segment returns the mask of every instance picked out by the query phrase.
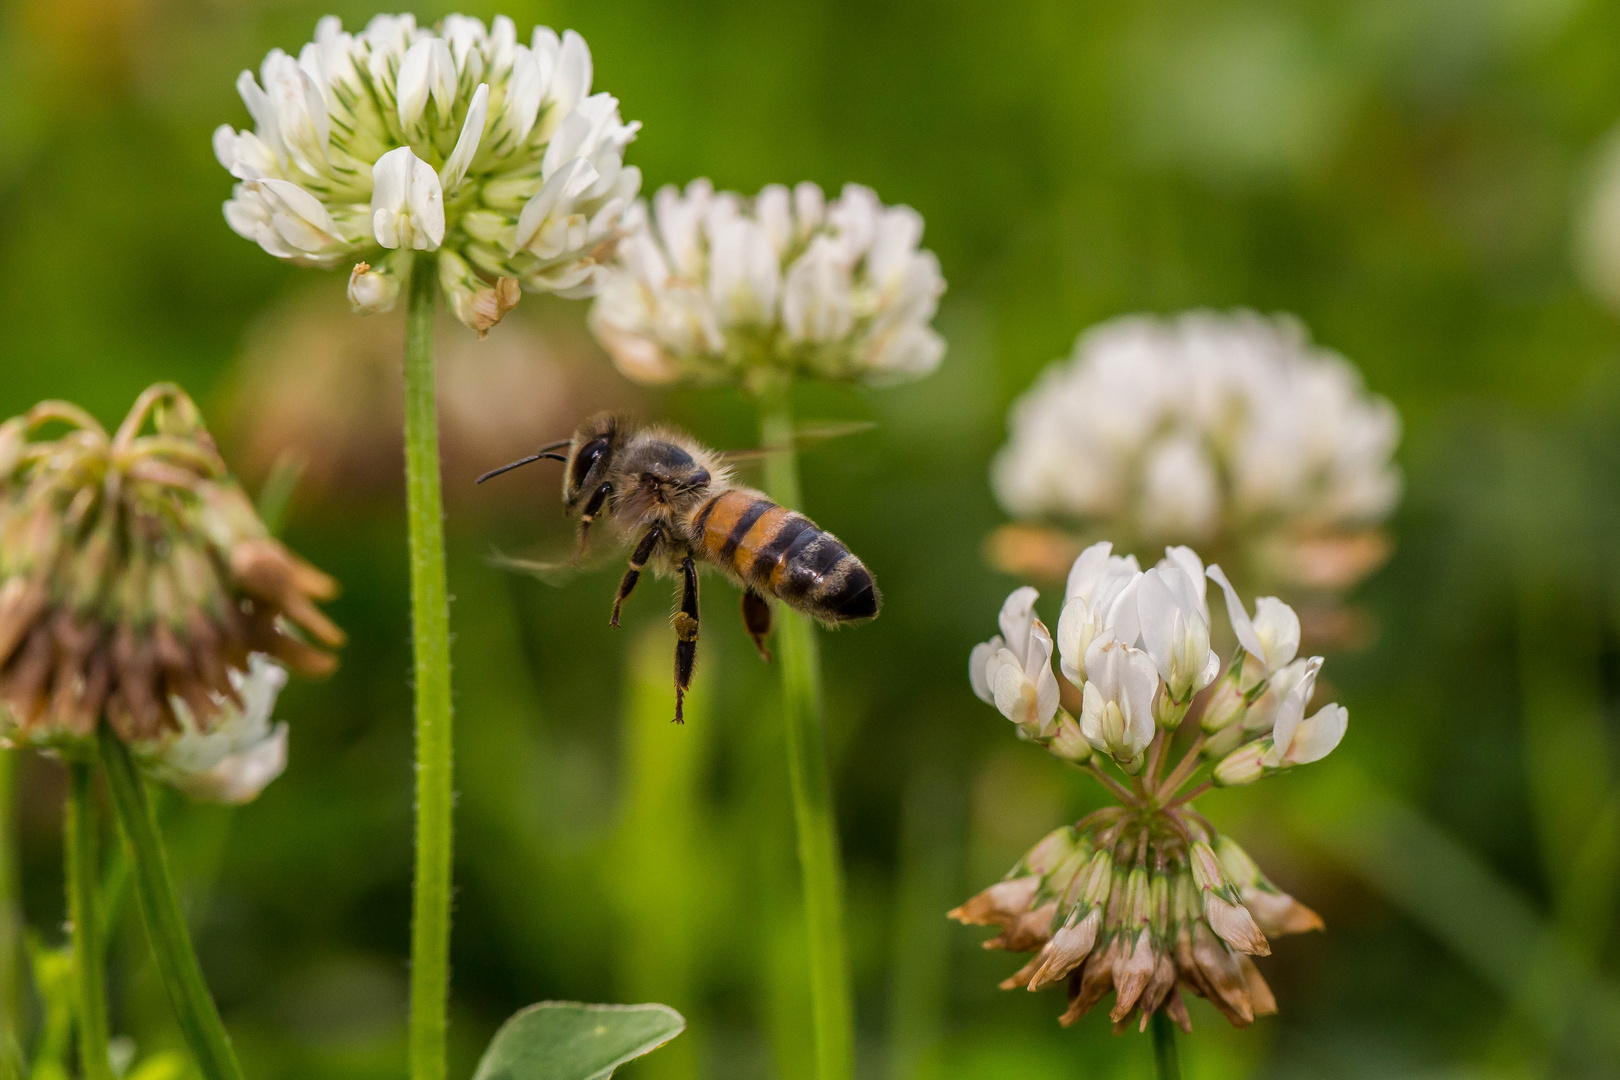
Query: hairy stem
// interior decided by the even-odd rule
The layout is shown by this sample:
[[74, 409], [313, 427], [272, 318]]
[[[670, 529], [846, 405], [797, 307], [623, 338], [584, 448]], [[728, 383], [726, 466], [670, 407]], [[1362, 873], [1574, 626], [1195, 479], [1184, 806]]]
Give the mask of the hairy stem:
[[93, 802], [93, 764], [75, 761], [68, 764], [68, 789], [64, 817], [65, 881], [73, 954], [74, 975], [78, 999], [78, 1039], [81, 1073], [85, 1080], [112, 1080], [109, 1052], [109, 1034], [103, 963], [102, 929], [97, 892], [97, 834]]
[[1180, 1080], [1181, 1075], [1175, 1039], [1175, 1035], [1173, 1023], [1167, 1012], [1161, 1008], [1152, 1014], [1151, 1027], [1157, 1080]]
[[443, 1080], [446, 1073], [445, 1046], [448, 1008], [453, 838], [453, 772], [449, 618], [443, 522], [433, 337], [437, 284], [436, 265], [430, 257], [418, 255], [411, 275], [404, 364], [406, 480], [412, 611], [416, 729], [416, 861], [413, 900], [409, 1049], [412, 1080]]
[[14, 781], [18, 760], [17, 750], [0, 749], [0, 1032], [21, 1032], [21, 1016], [19, 995], [21, 952], [21, 920], [18, 907]]
[[[156, 966], [170, 998], [178, 1026], [192, 1051], [200, 1071], [207, 1080], [243, 1080], [225, 1029], [203, 977], [168, 871], [166, 857], [145, 789], [126, 747], [106, 725], [102, 725], [98, 734], [101, 755], [113, 801], [130, 854], [139, 903]], [[93, 920], [87, 912], [82, 921], [87, 924]]]
[[[777, 604], [778, 661], [781, 667], [788, 764], [808, 929], [813, 1021], [819, 1080], [852, 1080], [854, 1069], [854, 1018], [845, 938], [841, 862], [829, 772], [822, 709], [822, 670], [815, 628], [806, 617]], [[786, 385], [768, 390], [759, 396], [763, 446], [778, 449], [765, 459], [766, 488], [772, 499], [788, 508], [799, 508], [801, 501], [796, 456], [792, 449], [793, 423]]]

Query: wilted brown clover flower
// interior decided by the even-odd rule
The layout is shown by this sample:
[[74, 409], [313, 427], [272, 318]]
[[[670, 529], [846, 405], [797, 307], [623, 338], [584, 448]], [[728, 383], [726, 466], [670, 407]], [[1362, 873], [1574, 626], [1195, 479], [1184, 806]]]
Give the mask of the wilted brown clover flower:
[[[111, 437], [86, 411], [66, 402], [48, 401], [0, 425], [0, 732], [11, 743], [70, 748], [92, 738], [101, 718], [160, 775], [185, 787], [181, 774], [217, 770], [222, 755], [244, 751], [242, 739], [218, 739], [219, 753], [199, 755], [196, 739], [244, 722], [269, 732], [268, 712], [281, 681], [272, 660], [309, 676], [330, 673], [336, 659], [321, 647], [341, 646], [345, 635], [314, 604], [335, 595], [336, 584], [268, 535], [251, 502], [230, 475], [193, 402], [176, 386], [161, 383], [146, 390]], [[248, 778], [233, 777], [224, 792], [237, 800], [257, 792]], [[280, 767], [267, 768], [262, 753], [254, 766], [261, 787]], [[40, 438], [41, 429], [61, 424], [69, 429], [54, 438]]]
[[[1070, 1025], [1113, 991], [1116, 1032], [1139, 1016], [1142, 1029], [1161, 1008], [1186, 1031], [1191, 1028], [1182, 989], [1206, 998], [1237, 1027], [1277, 1010], [1274, 997], [1251, 957], [1270, 954], [1269, 937], [1322, 928], [1320, 917], [1273, 885], [1244, 851], [1197, 812], [1192, 800], [1214, 785], [1241, 785], [1327, 756], [1346, 733], [1347, 711], [1333, 703], [1306, 717], [1322, 658], [1298, 659], [1299, 619], [1281, 600], [1262, 596], [1252, 618], [1218, 566], [1207, 567], [1189, 547], [1167, 548], [1165, 560], [1143, 572], [1134, 557], [1117, 557], [1105, 541], [1083, 551], [1070, 572], [1056, 640], [1034, 613], [1035, 589], [1016, 589], [1000, 611], [1001, 634], [973, 650], [969, 674], [976, 693], [1015, 723], [1019, 735], [1094, 776], [1118, 801], [1046, 836], [1004, 878], [949, 914], [960, 922], [1001, 928], [984, 947], [1036, 954], [1003, 988], [1068, 984], [1069, 1006], [1060, 1021]], [[1226, 663], [1211, 649], [1206, 581], [1220, 584], [1238, 648]], [[1055, 651], [1063, 677], [1083, 691], [1079, 719], [1059, 708], [1061, 686], [1051, 667]], [[1196, 721], [1175, 765], [1170, 750], [1188, 716]], [[1185, 792], [1208, 766], [1208, 780]]]

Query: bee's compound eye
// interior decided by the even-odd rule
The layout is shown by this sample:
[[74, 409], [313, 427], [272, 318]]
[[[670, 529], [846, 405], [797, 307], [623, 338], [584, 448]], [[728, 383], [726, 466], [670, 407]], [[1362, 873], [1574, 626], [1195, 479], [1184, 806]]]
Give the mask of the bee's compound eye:
[[590, 440], [581, 447], [574, 461], [571, 479], [575, 488], [582, 485], [590, 471], [606, 452], [609, 442], [606, 437], [600, 436]]

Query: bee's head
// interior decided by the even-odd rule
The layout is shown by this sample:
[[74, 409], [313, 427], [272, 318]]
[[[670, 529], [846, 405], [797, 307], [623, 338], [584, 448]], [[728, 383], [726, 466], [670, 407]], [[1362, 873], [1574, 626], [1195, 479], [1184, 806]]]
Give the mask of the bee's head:
[[622, 445], [626, 426], [620, 417], [603, 412], [588, 418], [577, 430], [572, 438], [564, 467], [562, 496], [566, 512], [573, 513], [581, 502], [599, 487], [609, 472]]

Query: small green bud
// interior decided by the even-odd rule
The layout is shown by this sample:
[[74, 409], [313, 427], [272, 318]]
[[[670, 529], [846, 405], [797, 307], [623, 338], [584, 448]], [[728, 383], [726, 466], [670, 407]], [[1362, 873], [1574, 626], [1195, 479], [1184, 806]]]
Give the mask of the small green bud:
[[1221, 760], [1214, 769], [1213, 778], [1216, 784], [1223, 786], [1238, 786], [1251, 783], [1262, 777], [1266, 771], [1262, 763], [1263, 758], [1272, 748], [1272, 739], [1266, 738], [1246, 745]]
[[1212, 735], [1238, 724], [1246, 713], [1248, 704], [1239, 686], [1240, 670], [1233, 670], [1223, 677], [1207, 704], [1201, 717], [1200, 722], [1203, 731]]

